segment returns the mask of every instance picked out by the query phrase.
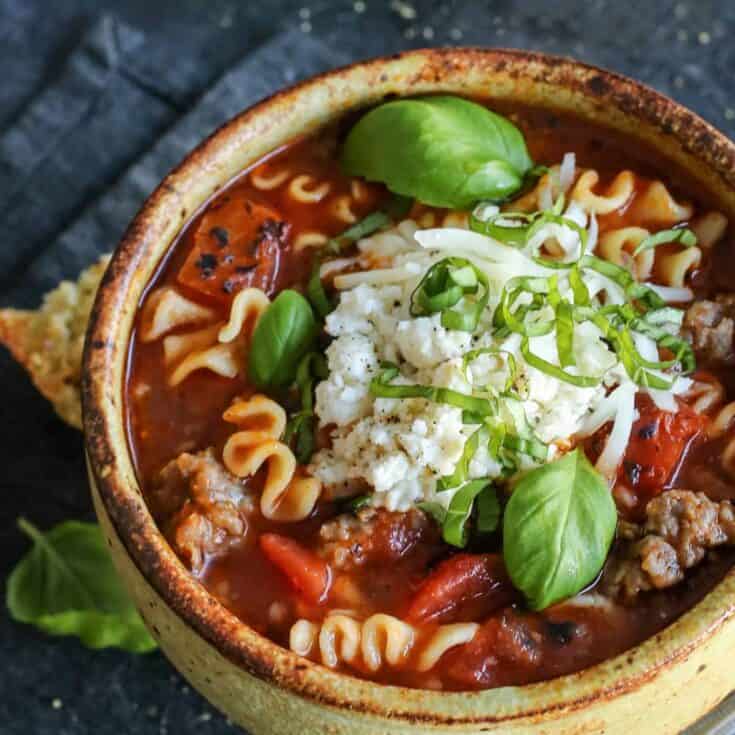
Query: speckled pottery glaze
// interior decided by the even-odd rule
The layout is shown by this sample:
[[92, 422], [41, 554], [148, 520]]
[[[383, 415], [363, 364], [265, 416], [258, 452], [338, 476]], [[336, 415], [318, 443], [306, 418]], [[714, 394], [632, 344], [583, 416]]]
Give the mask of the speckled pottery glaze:
[[487, 97], [572, 112], [586, 120], [607, 125], [657, 151], [718, 197], [729, 217], [735, 217], [735, 145], [690, 111], [630, 79], [565, 59], [511, 50], [444, 49], [417, 51], [366, 62], [319, 76], [278, 94], [238, 115], [192, 152], [151, 195], [123, 238], [100, 288], [87, 336], [83, 392], [86, 447], [95, 507], [121, 576], [163, 651], [195, 688], [236, 722], [257, 735], [475, 733], [567, 735], [593, 733], [613, 735], [677, 733], [718, 703], [735, 685], [735, 572], [731, 572], [707, 597], [664, 631], [620, 656], [576, 674], [532, 685], [468, 693], [433, 692], [380, 685], [334, 672], [273, 644], [230, 613], [188, 573], [159, 531], [143, 500], [127, 445], [123, 396], [128, 346], [137, 306], [146, 286], [182, 226], [209, 197], [262, 155], [352, 110], [372, 105], [390, 97], [440, 92]]

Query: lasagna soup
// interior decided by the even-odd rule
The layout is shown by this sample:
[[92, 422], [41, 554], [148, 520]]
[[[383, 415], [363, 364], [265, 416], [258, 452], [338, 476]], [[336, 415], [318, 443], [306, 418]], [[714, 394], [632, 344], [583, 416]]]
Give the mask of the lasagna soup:
[[574, 672], [622, 652], [660, 630], [702, 598], [730, 568], [735, 532], [735, 408], [729, 376], [735, 359], [735, 294], [728, 293], [728, 221], [707, 194], [631, 140], [558, 114], [444, 96], [392, 102], [271, 153], [214, 196], [182, 231], [141, 302], [130, 355], [126, 401], [129, 441], [146, 499], [174, 551], [214, 597], [254, 629], [304, 658], [352, 675], [401, 686], [453, 690], [519, 685]]

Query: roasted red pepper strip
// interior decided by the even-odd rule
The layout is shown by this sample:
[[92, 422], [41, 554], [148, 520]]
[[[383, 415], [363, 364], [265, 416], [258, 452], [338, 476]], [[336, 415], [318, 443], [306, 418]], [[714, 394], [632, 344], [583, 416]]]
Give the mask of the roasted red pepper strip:
[[453, 556], [440, 563], [424, 581], [415, 594], [410, 604], [407, 615], [410, 620], [417, 622], [423, 622], [447, 616], [459, 607], [468, 603], [481, 601], [485, 614], [511, 603], [516, 596], [499, 554], [470, 554], [462, 553]]
[[641, 396], [638, 401], [639, 418], [633, 425], [629, 442], [620, 471], [621, 480], [630, 487], [639, 499], [639, 504], [643, 506], [666, 487], [684, 452], [688, 445], [706, 426], [707, 418], [681, 403], [676, 414], [658, 409], [649, 397]]
[[289, 228], [276, 210], [233, 193], [211, 207], [202, 218], [193, 234], [193, 246], [178, 276], [178, 281], [185, 286], [219, 299], [229, 300], [233, 294], [247, 287], [256, 287], [270, 293], [277, 275], [280, 253], [288, 238]]
[[327, 597], [331, 583], [331, 571], [328, 564], [311, 551], [303, 547], [295, 540], [273, 533], [267, 533], [260, 536], [259, 543], [261, 549], [269, 561], [285, 575], [295, 590], [301, 594], [309, 602], [317, 604], [325, 601]]

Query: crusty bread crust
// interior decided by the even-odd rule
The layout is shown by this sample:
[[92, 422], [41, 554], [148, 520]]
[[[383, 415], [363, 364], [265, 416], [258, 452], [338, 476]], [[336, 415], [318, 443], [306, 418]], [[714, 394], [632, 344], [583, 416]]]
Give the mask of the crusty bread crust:
[[46, 295], [39, 310], [24, 310], [8, 309], [0, 310], [0, 340], [10, 351], [13, 356], [28, 372], [35, 386], [52, 404], [57, 413], [65, 422], [78, 429], [82, 427], [80, 391], [82, 350], [86, 328], [97, 288], [109, 261], [109, 256], [105, 255], [97, 262], [82, 272], [76, 282], [64, 281]]

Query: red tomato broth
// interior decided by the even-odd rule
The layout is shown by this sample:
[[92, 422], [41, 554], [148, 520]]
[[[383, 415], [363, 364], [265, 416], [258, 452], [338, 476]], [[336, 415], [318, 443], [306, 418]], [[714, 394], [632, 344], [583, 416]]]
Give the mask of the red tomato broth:
[[[176, 286], [190, 299], [212, 307], [225, 322], [234, 293], [250, 284], [260, 287], [272, 296], [287, 287], [304, 288], [315, 252], [311, 247], [298, 253], [292, 245], [299, 235], [314, 230], [333, 237], [348, 227], [331, 208], [337, 196], [350, 196], [352, 183], [338, 168], [334, 130], [318, 138], [295, 141], [245, 172], [203, 207], [182, 232], [152, 284]], [[495, 595], [484, 595], [468, 584], [469, 598], [441, 608], [440, 622], [479, 621], [484, 626], [472, 643], [448, 652], [428, 674], [412, 671], [410, 656], [402, 666], [373, 673], [358, 665], [340, 668], [377, 681], [415, 687], [437, 687], [460, 690], [529, 683], [576, 671], [618, 654], [659, 631], [706, 594], [731, 566], [731, 555], [723, 554], [687, 575], [686, 581], [671, 590], [644, 595], [631, 607], [616, 607], [613, 615], [603, 607], [573, 607], [562, 603], [537, 614], [524, 609], [502, 572], [498, 576]], [[320, 621], [333, 606], [343, 607], [341, 586], [358, 588], [363, 609], [355, 611], [363, 617], [380, 611], [401, 616], [416, 610], [417, 596], [437, 569], [454, 558], [448, 548], [429, 543], [420, 544], [396, 562], [379, 567], [369, 565], [330, 577], [324, 596], [303, 595], [282, 568], [272, 563], [259, 540], [265, 534], [283, 534], [309, 553], [316, 543], [321, 524], [341, 512], [338, 504], [322, 502], [310, 519], [292, 524], [277, 523], [256, 515], [241, 542], [209, 561], [199, 578], [212, 594], [253, 628], [286, 647], [291, 624], [301, 617]], [[213, 445], [218, 456], [233, 427], [221, 420], [222, 413], [235, 396], [254, 392], [242, 375], [229, 380], [201, 370], [173, 389], [167, 383], [160, 342], [144, 344], [134, 335], [130, 353], [126, 405], [129, 440], [143, 490], [157, 515], [153, 488], [160, 469], [183, 451], [197, 451]], [[637, 171], [636, 187], [643, 187], [664, 168], [663, 163], [615, 133], [547, 112], [493, 105], [512, 117], [523, 131], [535, 162], [556, 164], [567, 150], [576, 152], [578, 165], [597, 168], [603, 185], [625, 166]], [[634, 441], [627, 451], [634, 462], [665, 468], [638, 483], [639, 512], [645, 500], [678, 480], [690, 478], [697, 465], [716, 465], [718, 442], [692, 441], [703, 429], [693, 420], [683, 428], [659, 416], [651, 418], [647, 404], [636, 426], [653, 420], [661, 422], [665, 461], [648, 461], [647, 450]], [[303, 204], [290, 197], [284, 185], [265, 192], [254, 186], [249, 175], [253, 169], [267, 176], [284, 169], [331, 183], [331, 193], [317, 204]], [[276, 219], [287, 224], [285, 244], [268, 253], [268, 268], [251, 268], [259, 255], [250, 247], [264, 219]], [[388, 195], [381, 186], [363, 185], [367, 194], [351, 205], [358, 219], [376, 209]], [[197, 282], [201, 254], [234, 255], [221, 275], [211, 273]], [[670, 172], [663, 179], [676, 194], [688, 190], [685, 175]], [[261, 213], [257, 226], [242, 225], [236, 213], [252, 207]], [[624, 212], [600, 219], [600, 230], [626, 225]], [[429, 615], [418, 626], [419, 636], [428, 636], [437, 627], [436, 617]], [[735, 497], [735, 487], [719, 474], [722, 487], [713, 497]], [[263, 479], [261, 471], [247, 483], [256, 493]], [[705, 293], [710, 284], [706, 275], [698, 280], [698, 292]], [[228, 229], [227, 246], [223, 247], [217, 228]], [[584, 445], [594, 455], [594, 439]], [[692, 489], [709, 490], [693, 481]], [[168, 519], [158, 516], [163, 529]]]

